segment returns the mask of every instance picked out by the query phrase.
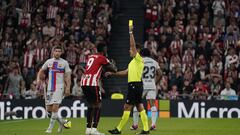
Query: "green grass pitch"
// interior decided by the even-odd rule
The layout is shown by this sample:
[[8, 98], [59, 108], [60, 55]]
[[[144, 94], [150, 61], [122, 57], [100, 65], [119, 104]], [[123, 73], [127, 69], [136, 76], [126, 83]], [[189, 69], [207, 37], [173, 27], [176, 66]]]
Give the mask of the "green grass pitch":
[[[172, 118], [170, 119], [158, 119], [157, 126], [157, 130], [149, 132], [152, 135], [231, 135], [240, 135], [240, 119], [178, 119]], [[30, 119], [28, 120], [10, 120], [0, 121], [0, 135], [47, 135], [44, 132], [49, 123], [49, 119], [45, 119], [39, 120]], [[57, 133], [58, 124], [56, 121], [55, 127], [51, 135], [85, 135], [85, 127], [86, 119], [80, 118], [75, 118], [73, 119], [69, 119], [72, 123], [72, 129], [66, 129], [61, 133]], [[106, 135], [110, 135], [106, 130], [112, 129], [118, 124], [121, 118], [119, 117], [102, 117], [99, 124], [99, 131], [104, 132]], [[134, 135], [136, 132], [141, 130], [141, 123], [139, 123], [140, 128], [136, 131], [130, 131], [130, 127], [132, 119], [130, 118], [127, 124], [122, 131], [122, 135]]]

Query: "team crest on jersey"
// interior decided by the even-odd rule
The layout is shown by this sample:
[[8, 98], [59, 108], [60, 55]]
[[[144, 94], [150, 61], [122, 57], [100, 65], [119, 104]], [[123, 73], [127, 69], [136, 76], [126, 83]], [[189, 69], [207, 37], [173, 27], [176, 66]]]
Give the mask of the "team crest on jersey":
[[59, 64], [58, 67], [60, 68], [64, 65], [61, 64]]
[[51, 63], [49, 63], [48, 66], [50, 68], [54, 65]]

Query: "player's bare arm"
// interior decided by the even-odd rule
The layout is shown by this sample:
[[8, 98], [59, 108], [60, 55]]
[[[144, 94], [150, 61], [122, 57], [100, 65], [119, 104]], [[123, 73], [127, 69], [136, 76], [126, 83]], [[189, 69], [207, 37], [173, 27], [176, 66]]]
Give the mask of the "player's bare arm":
[[37, 82], [38, 84], [43, 81], [44, 81], [45, 77], [44, 79], [44, 71], [46, 70], [40, 69], [37, 76]]
[[157, 69], [156, 72], [156, 84], [158, 84], [160, 82], [162, 75], [161, 69]]
[[106, 72], [105, 75], [107, 77], [111, 76], [115, 76], [124, 77], [128, 75], [128, 69], [120, 71], [118, 71], [114, 73], [115, 72]]
[[115, 73], [111, 74], [114, 76], [124, 77], [128, 75], [128, 69], [120, 71], [119, 71]]
[[71, 78], [71, 72], [66, 72], [68, 73], [65, 73], [64, 77], [65, 87], [65, 91], [64, 92], [65, 96], [69, 96], [70, 94]]
[[136, 45], [135, 40], [133, 33], [133, 25], [129, 25], [129, 29], [130, 39], [130, 49], [132, 50], [132, 54], [134, 58], [135, 57], [137, 53]]

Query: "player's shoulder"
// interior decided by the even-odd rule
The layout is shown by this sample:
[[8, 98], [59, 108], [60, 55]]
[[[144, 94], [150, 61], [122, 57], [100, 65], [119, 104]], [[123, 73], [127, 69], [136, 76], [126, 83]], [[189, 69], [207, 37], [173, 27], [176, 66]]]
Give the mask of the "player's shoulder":
[[95, 57], [98, 59], [102, 59], [103, 60], [107, 59], [107, 57], [101, 54], [95, 54]]
[[147, 62], [156, 62], [153, 58], [149, 57], [143, 57], [144, 61]]
[[54, 60], [54, 58], [50, 58], [46, 60], [45, 63], [53, 62]]
[[68, 61], [62, 58], [60, 58], [60, 62], [66, 64], [68, 64]]

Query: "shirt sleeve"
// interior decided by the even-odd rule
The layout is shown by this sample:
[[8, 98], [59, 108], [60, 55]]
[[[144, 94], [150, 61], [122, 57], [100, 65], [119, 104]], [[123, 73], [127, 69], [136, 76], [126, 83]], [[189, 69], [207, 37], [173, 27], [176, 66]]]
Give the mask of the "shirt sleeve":
[[139, 54], [138, 52], [134, 58], [136, 60], [140, 62], [143, 62], [143, 59]]
[[102, 57], [102, 64], [105, 65], [111, 62], [105, 57]]
[[48, 59], [43, 65], [41, 69], [43, 70], [47, 70], [49, 61]]
[[65, 69], [65, 73], [71, 72], [71, 70], [67, 61], [65, 62], [66, 64]]

